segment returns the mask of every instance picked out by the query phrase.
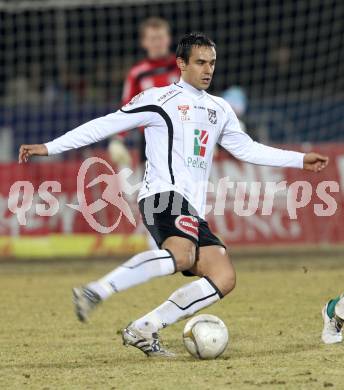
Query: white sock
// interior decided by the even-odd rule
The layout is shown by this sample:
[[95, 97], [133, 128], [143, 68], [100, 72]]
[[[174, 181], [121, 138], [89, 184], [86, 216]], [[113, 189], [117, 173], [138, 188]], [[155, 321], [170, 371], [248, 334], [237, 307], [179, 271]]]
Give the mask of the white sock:
[[153, 278], [166, 275], [172, 274], [176, 272], [175, 259], [170, 251], [157, 249], [143, 252], [134, 256], [126, 262], [109, 273], [97, 281], [89, 283], [86, 287], [92, 291], [96, 292], [102, 300], [106, 299], [113, 294], [124, 290], [134, 286], [148, 281]]
[[154, 239], [149, 232], [146, 236], [149, 249], [152, 250], [158, 249], [158, 247]]
[[222, 294], [208, 277], [204, 277], [182, 287], [177, 290], [161, 305], [146, 315], [135, 321], [135, 325], [139, 328], [143, 330], [147, 327], [153, 327], [157, 331], [182, 319], [188, 318], [198, 311], [214, 303], [222, 298]]

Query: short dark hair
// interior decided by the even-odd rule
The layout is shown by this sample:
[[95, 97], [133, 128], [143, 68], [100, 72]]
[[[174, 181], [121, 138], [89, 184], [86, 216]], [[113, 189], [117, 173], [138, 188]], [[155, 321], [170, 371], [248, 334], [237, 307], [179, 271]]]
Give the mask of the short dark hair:
[[204, 46], [216, 48], [215, 44], [208, 36], [203, 33], [199, 32], [192, 32], [183, 36], [179, 42], [176, 51], [176, 57], [182, 58], [188, 64], [191, 52], [193, 46], [200, 47]]

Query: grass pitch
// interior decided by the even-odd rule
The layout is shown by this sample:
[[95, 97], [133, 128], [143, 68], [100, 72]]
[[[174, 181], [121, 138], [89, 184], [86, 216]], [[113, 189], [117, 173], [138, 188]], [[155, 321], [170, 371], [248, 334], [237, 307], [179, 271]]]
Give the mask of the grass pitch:
[[217, 315], [223, 319], [229, 328], [230, 344], [225, 354], [215, 361], [199, 361], [189, 356], [183, 346], [181, 337], [184, 321], [162, 331], [163, 341], [179, 355], [175, 360], [156, 360], [147, 358], [139, 351], [121, 346], [120, 329], [131, 320], [140, 316], [162, 302], [175, 288], [191, 280], [178, 275], [158, 279], [115, 296], [100, 307], [87, 325], [79, 323], [74, 316], [71, 300], [71, 288], [94, 279], [114, 268], [115, 262], [14, 263], [0, 264], [0, 389], [143, 389], [252, 389], [303, 389], [344, 388], [343, 362], [344, 358], [344, 345], [324, 346], [320, 341], [322, 322], [320, 314], [321, 307], [328, 298], [336, 296], [343, 288], [344, 257], [316, 258], [305, 255], [298, 257], [293, 254], [292, 258], [259, 259], [248, 258], [235, 261], [238, 277], [237, 289], [222, 301], [203, 312]]

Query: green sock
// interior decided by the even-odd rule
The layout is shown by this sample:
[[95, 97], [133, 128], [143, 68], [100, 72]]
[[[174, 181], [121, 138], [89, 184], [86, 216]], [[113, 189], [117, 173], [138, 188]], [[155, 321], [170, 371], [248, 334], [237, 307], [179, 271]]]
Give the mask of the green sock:
[[335, 307], [337, 303], [340, 299], [341, 297], [339, 296], [335, 298], [330, 300], [327, 307], [327, 315], [331, 318], [333, 318], [334, 314]]

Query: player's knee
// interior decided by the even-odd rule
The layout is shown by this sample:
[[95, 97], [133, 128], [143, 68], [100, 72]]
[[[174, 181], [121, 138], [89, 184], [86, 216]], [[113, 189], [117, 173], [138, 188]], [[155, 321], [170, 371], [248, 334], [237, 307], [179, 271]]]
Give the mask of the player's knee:
[[173, 254], [176, 264], [176, 270], [181, 271], [188, 270], [194, 265], [196, 257], [196, 248], [195, 244], [188, 240], [184, 238], [176, 237], [170, 237], [163, 243], [162, 248], [167, 249]]
[[220, 291], [223, 296], [227, 295], [228, 294], [235, 288], [236, 284], [236, 275], [235, 271], [233, 267], [229, 267], [228, 269], [222, 269], [221, 272], [220, 272], [213, 276], [211, 278], [214, 283]]
[[224, 275], [222, 284], [221, 285], [220, 290], [223, 295], [224, 296], [231, 292], [235, 287], [236, 285], [236, 275], [234, 270], [230, 272], [229, 272]]
[[181, 248], [177, 249], [175, 248], [172, 250], [171, 248], [170, 250], [174, 257], [176, 265], [176, 271], [183, 271], [188, 270], [194, 265], [195, 261], [195, 250], [192, 249], [194, 248]]

